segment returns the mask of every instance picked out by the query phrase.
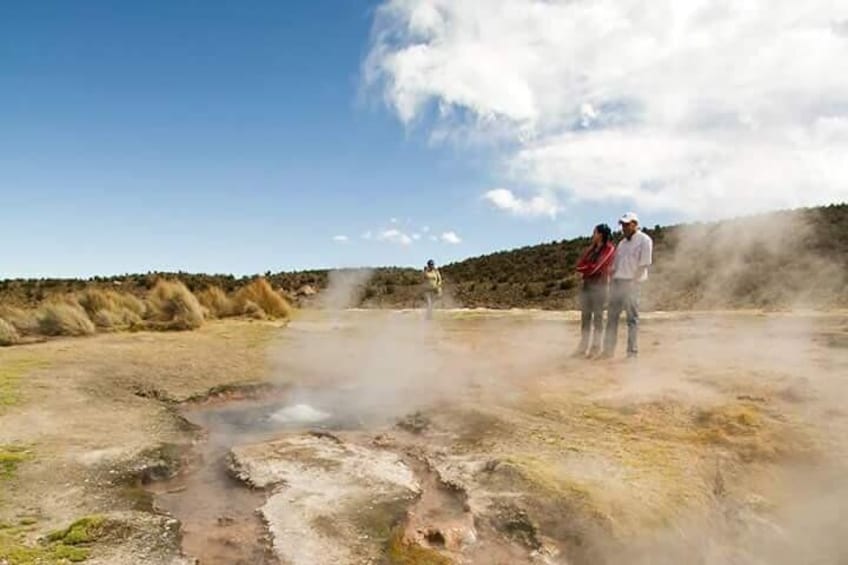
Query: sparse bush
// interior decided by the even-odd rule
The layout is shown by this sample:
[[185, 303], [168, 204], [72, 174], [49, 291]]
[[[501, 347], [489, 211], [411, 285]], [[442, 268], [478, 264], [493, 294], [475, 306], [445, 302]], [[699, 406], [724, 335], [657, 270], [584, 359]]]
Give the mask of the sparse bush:
[[38, 315], [39, 330], [42, 334], [50, 336], [57, 336], [61, 335], [76, 336], [90, 335], [95, 333], [95, 327], [82, 307], [63, 301], [45, 303], [40, 309]]
[[0, 317], [0, 346], [7, 346], [17, 344], [20, 340], [20, 336], [15, 327], [4, 319]]
[[246, 309], [248, 302], [254, 302], [269, 318], [290, 318], [292, 309], [288, 302], [278, 293], [273, 290], [265, 278], [258, 278], [249, 284], [241, 288], [236, 294], [236, 303], [243, 314], [247, 314]]
[[254, 319], [260, 320], [264, 320], [268, 318], [266, 312], [258, 305], [254, 302], [249, 300], [245, 302], [243, 309], [243, 314], [248, 317]]
[[178, 281], [159, 280], [151, 291], [149, 299], [151, 322], [150, 326], [155, 329], [176, 330], [184, 330], [195, 329], [201, 326], [204, 318], [202, 308], [196, 297], [192, 294], [184, 284]]
[[218, 286], [211, 286], [197, 294], [198, 301], [208, 310], [211, 317], [216, 318], [222, 318], [237, 315], [238, 313], [235, 302]]

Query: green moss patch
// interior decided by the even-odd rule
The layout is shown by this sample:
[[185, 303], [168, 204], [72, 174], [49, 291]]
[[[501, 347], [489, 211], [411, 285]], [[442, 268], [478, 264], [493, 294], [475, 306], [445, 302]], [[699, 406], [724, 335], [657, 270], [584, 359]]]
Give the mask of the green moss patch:
[[38, 544], [27, 543], [26, 535], [34, 524], [32, 520], [21, 520], [22, 526], [11, 526], [0, 529], [0, 561], [4, 561], [11, 565], [67, 564], [85, 561], [91, 554], [91, 545], [110, 531], [110, 524], [105, 517], [98, 515], [82, 517], [64, 529], [51, 532]]

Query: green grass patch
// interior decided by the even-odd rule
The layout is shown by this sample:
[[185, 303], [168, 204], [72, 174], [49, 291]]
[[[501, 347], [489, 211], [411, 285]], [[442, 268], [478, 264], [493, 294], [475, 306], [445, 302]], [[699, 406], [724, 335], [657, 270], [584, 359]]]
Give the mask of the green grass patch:
[[25, 448], [18, 446], [0, 446], [0, 480], [11, 478], [20, 463], [30, 458], [30, 454]]
[[20, 382], [23, 376], [34, 370], [45, 366], [45, 362], [39, 358], [33, 357], [25, 357], [3, 362], [0, 366], [0, 414], [5, 407], [17, 404], [20, 400]]

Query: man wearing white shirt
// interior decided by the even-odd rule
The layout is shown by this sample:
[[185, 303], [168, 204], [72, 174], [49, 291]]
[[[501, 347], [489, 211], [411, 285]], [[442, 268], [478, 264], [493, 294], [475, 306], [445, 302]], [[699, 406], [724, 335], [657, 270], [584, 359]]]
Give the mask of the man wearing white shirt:
[[638, 352], [639, 295], [641, 283], [647, 280], [649, 267], [652, 263], [652, 251], [653, 243], [650, 237], [639, 229], [639, 221], [636, 213], [628, 212], [619, 219], [624, 237], [617, 246], [614, 261], [610, 296], [608, 310], [604, 349], [602, 357], [609, 358], [613, 356], [616, 345], [619, 319], [622, 311], [626, 312], [628, 330], [627, 349], [627, 358], [635, 358]]

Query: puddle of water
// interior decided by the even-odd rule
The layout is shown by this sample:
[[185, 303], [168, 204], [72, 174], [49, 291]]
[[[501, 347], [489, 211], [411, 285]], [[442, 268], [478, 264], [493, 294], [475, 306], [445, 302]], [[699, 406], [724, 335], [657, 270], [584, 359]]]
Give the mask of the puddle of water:
[[182, 521], [183, 552], [203, 565], [276, 565], [278, 561], [270, 551], [265, 528], [256, 510], [264, 504], [266, 496], [264, 492], [252, 490], [230, 476], [227, 470], [227, 457], [230, 449], [237, 445], [269, 441], [283, 434], [311, 429], [335, 430], [357, 428], [359, 423], [350, 418], [339, 419], [324, 411], [306, 404], [292, 405], [277, 400], [273, 402], [263, 401], [245, 401], [189, 407], [182, 412], [184, 417], [205, 430], [205, 438], [195, 445], [189, 464], [176, 478], [148, 486], [155, 496], [156, 507]]

